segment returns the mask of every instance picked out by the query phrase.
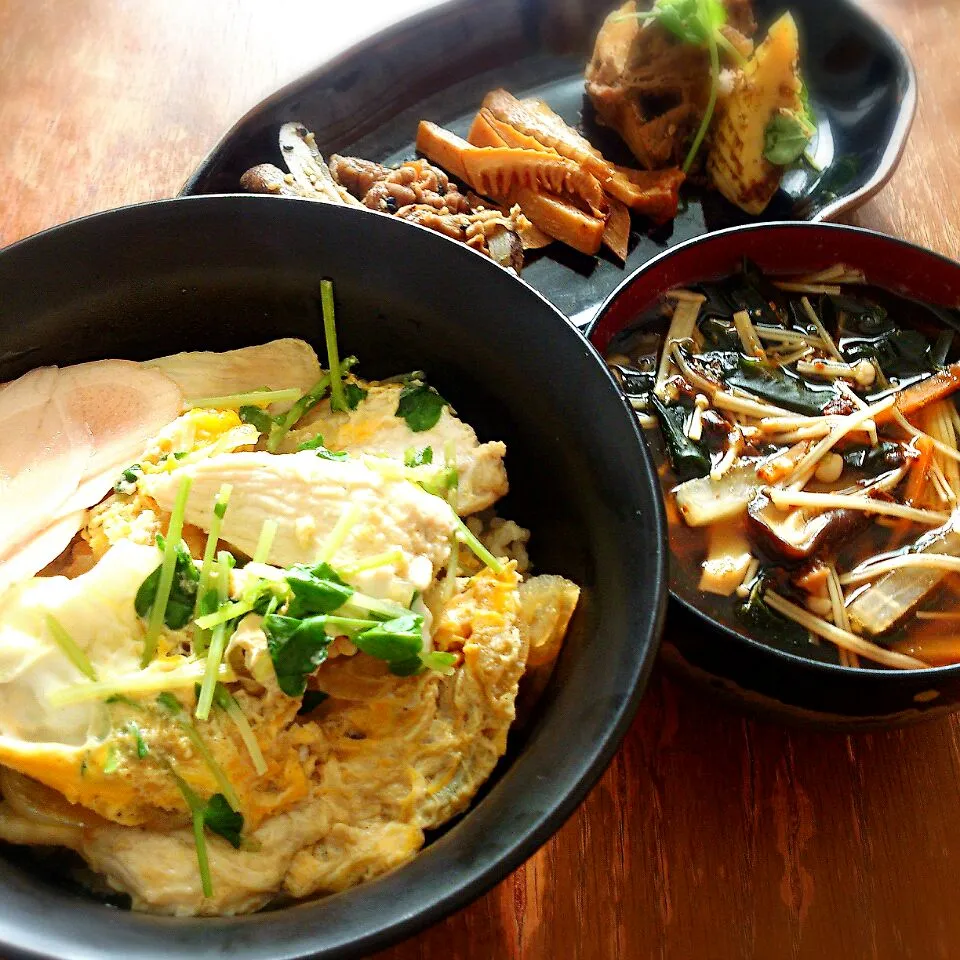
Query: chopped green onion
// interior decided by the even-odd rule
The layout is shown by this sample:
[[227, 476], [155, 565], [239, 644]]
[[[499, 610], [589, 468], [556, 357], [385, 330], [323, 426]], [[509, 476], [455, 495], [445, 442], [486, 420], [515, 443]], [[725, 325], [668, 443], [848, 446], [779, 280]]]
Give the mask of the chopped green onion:
[[[203, 676], [204, 664], [199, 661], [191, 661], [186, 666], [168, 670], [145, 670], [132, 674], [116, 676], [104, 681], [91, 682], [59, 688], [48, 693], [45, 700], [54, 708], [105, 699], [117, 695], [141, 695], [168, 689], [192, 688]], [[237, 679], [230, 667], [222, 666], [218, 678], [223, 682], [232, 682]]]
[[259, 745], [249, 723], [238, 702], [223, 685], [218, 683], [215, 689], [214, 698], [218, 705], [222, 707], [236, 727], [241, 739], [249, 754], [255, 770], [258, 776], [262, 776], [267, 770], [267, 765]]
[[156, 651], [156, 644], [164, 619], [172, 585], [177, 557], [177, 548], [181, 540], [186, 505], [192, 482], [190, 476], [183, 476], [170, 518], [164, 549], [160, 576], [144, 642], [144, 648], [141, 660], [141, 667], [145, 668], [153, 658]]
[[276, 403], [295, 403], [301, 396], [301, 391], [297, 388], [285, 388], [277, 390], [264, 390], [214, 397], [201, 398], [187, 401], [186, 406], [192, 408], [236, 409], [245, 406], [264, 406]]
[[[225, 621], [215, 627], [207, 654], [206, 667], [194, 716], [201, 720], [208, 720], [213, 699], [216, 682], [228, 638]], [[225, 604], [229, 597], [229, 575], [232, 564], [232, 555], [222, 550], [218, 555], [217, 593], [221, 604]]]
[[485, 565], [498, 574], [504, 569], [503, 563], [489, 552], [456, 513], [452, 511], [457, 526], [456, 535]]
[[347, 410], [347, 406], [343, 388], [336, 336], [335, 319], [335, 307], [332, 281], [325, 279], [321, 281], [321, 305], [329, 371], [331, 384], [331, 409]]
[[317, 562], [328, 563], [345, 541], [351, 529], [359, 519], [361, 512], [359, 504], [351, 503], [344, 510], [317, 556]]
[[58, 620], [52, 614], [47, 614], [46, 623], [52, 637], [61, 650], [80, 672], [93, 681], [98, 681], [97, 673], [86, 654], [78, 645]]
[[266, 519], [263, 523], [253, 557], [253, 562], [263, 563], [267, 563], [270, 551], [272, 547], [278, 529], [278, 525], [276, 521], [272, 519]]

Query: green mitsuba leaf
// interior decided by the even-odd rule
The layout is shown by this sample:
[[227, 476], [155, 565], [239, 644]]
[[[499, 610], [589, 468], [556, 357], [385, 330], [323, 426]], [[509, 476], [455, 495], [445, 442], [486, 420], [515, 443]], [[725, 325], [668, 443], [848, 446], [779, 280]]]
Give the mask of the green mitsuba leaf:
[[332, 451], [327, 448], [324, 443], [324, 438], [322, 434], [318, 434], [317, 436], [300, 444], [297, 448], [297, 452], [309, 450], [315, 452], [317, 456], [323, 459], [334, 460], [343, 460], [348, 459], [348, 454], [344, 451]]
[[320, 690], [306, 689], [304, 692], [301, 706], [298, 711], [298, 715], [303, 715], [311, 712], [315, 709], [323, 702], [329, 698], [328, 694]]
[[421, 432], [431, 429], [439, 421], [443, 408], [449, 404], [436, 390], [422, 381], [411, 381], [402, 387], [395, 415], [405, 420], [409, 428], [414, 432]]
[[123, 471], [113, 486], [115, 492], [122, 495], [132, 495], [136, 490], [139, 477], [142, 476], [142, 468], [139, 463], [135, 463]]
[[767, 160], [777, 166], [789, 166], [798, 160], [806, 150], [815, 132], [805, 117], [788, 110], [780, 110], [772, 118], [766, 129], [764, 155]]
[[297, 564], [287, 572], [286, 578], [293, 595], [286, 612], [289, 617], [300, 618], [314, 615], [332, 613], [348, 601], [355, 591], [343, 580], [329, 564], [322, 563], [312, 566]]
[[404, 458], [404, 464], [408, 467], [415, 467], [433, 464], [433, 451], [432, 447], [428, 445], [418, 450], [411, 448], [405, 451]]
[[[199, 573], [186, 546], [181, 541], [176, 548], [176, 558], [173, 581], [164, 616], [164, 622], [169, 629], [176, 630], [184, 628], [192, 617], [199, 583]], [[161, 574], [162, 563], [144, 580], [137, 592], [135, 599], [135, 608], [138, 615], [143, 618], [148, 618], [154, 604]], [[157, 546], [163, 551], [165, 544], [163, 535], [157, 535]]]
[[422, 632], [423, 620], [421, 616], [411, 613], [376, 625], [353, 636], [353, 643], [363, 652], [394, 665], [401, 665], [416, 658], [419, 669], [419, 655], [422, 649], [423, 639]]
[[275, 420], [262, 408], [250, 405], [239, 407], [238, 414], [242, 422], [252, 425], [263, 435], [269, 435], [271, 428], [275, 425]]
[[698, 45], [706, 44], [711, 34], [725, 24], [727, 19], [726, 11], [721, 0], [658, 0], [650, 12], [650, 17], [657, 20], [665, 29], [683, 42]]
[[368, 391], [360, 387], [358, 384], [350, 382], [343, 382], [342, 388], [345, 406], [341, 407], [332, 397], [330, 406], [332, 410], [354, 410], [367, 395]]
[[302, 619], [274, 614], [264, 617], [262, 627], [268, 642], [268, 647], [281, 690], [289, 696], [298, 697], [304, 693], [307, 677], [325, 661], [331, 640], [326, 631], [324, 615]]
[[217, 793], [212, 796], [203, 808], [203, 821], [206, 828], [226, 839], [235, 848], [239, 848], [241, 844], [241, 835], [244, 823], [244, 818], [242, 814], [231, 809], [223, 794]]

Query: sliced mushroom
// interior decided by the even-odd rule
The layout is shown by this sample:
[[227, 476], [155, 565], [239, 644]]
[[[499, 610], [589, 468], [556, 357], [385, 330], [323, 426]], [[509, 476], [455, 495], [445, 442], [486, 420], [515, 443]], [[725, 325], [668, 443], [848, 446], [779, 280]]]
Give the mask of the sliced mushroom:
[[829, 510], [809, 516], [801, 509], [781, 510], [774, 506], [766, 494], [760, 490], [749, 504], [747, 511], [749, 527], [766, 551], [789, 563], [807, 560], [832, 547], [844, 539], [854, 536], [873, 522], [871, 516], [863, 511], [837, 509]]
[[302, 189], [315, 191], [318, 197], [336, 203], [352, 206], [363, 206], [360, 202], [336, 182], [316, 145], [314, 136], [302, 123], [290, 122], [281, 127], [279, 135], [279, 145], [285, 161], [296, 182]]
[[270, 194], [289, 197], [300, 198], [327, 199], [326, 195], [321, 195], [317, 190], [305, 188], [294, 179], [291, 174], [287, 174], [272, 164], [264, 163], [249, 169], [241, 176], [240, 183], [243, 188], [252, 193]]

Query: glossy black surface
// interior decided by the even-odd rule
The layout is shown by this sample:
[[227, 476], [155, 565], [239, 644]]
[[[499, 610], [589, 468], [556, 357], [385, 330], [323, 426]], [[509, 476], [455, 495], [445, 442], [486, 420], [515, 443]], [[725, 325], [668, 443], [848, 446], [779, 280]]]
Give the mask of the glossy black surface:
[[[388, 163], [413, 157], [417, 120], [432, 119], [464, 135], [486, 91], [502, 85], [518, 96], [541, 96], [569, 122], [580, 125], [589, 138], [613, 160], [627, 164], [633, 162], [617, 136], [593, 123], [592, 108], [584, 98], [582, 75], [597, 30], [613, 0], [455, 0], [365, 42], [270, 97], [247, 114], [216, 147], [184, 187], [187, 194], [232, 192], [246, 168], [264, 161], [282, 165], [276, 135], [281, 123], [299, 119], [316, 133], [321, 152], [353, 154]], [[822, 176], [808, 171], [793, 171], [762, 219], [827, 219], [862, 202], [885, 183], [899, 160], [916, 105], [916, 81], [908, 57], [895, 39], [850, 0], [754, 0], [763, 29], [787, 6], [797, 18], [803, 44], [802, 65], [819, 121], [818, 161], [825, 165]], [[747, 217], [715, 193], [700, 199], [691, 191], [674, 223], [652, 231], [644, 219], [635, 217], [630, 254], [625, 269], [607, 254], [588, 258], [558, 244], [531, 258], [522, 276], [576, 323], [586, 323], [602, 301], [628, 273], [670, 246], [712, 230], [749, 221]]]
[[[901, 671], [864, 666], [855, 669], [804, 657], [795, 650], [780, 649], [747, 637], [710, 616], [672, 590], [668, 621], [660, 659], [673, 671], [737, 707], [794, 724], [849, 731], [896, 726], [939, 717], [960, 709], [960, 665], [921, 670]], [[869, 280], [897, 294], [950, 308], [960, 306], [960, 264], [914, 245], [867, 230], [834, 224], [782, 223], [731, 229], [688, 242], [658, 257], [627, 280], [604, 303], [585, 333], [603, 351], [611, 335], [638, 320], [665, 291], [706, 279], [716, 279], [736, 273], [745, 255], [768, 273], [795, 274], [823, 268], [841, 261], [864, 271]]]
[[7, 858], [0, 883], [0, 956], [72, 958], [230, 958], [356, 957], [401, 938], [480, 894], [523, 860], [560, 825], [606, 766], [638, 703], [654, 654], [665, 598], [665, 534], [655, 478], [629, 409], [589, 345], [547, 302], [484, 257], [438, 235], [383, 216], [314, 202], [263, 197], [207, 197], [130, 207], [58, 227], [0, 252], [0, 381], [39, 365], [111, 357], [144, 358], [186, 349], [223, 349], [292, 334], [323, 344], [316, 289], [322, 276], [334, 278], [341, 350], [361, 357], [360, 373], [370, 378], [421, 367], [482, 437], [506, 439], [512, 490], [502, 512], [533, 529], [532, 558], [540, 570], [565, 574], [583, 585], [583, 598], [555, 676], [531, 724], [511, 736], [507, 755], [472, 810], [437, 837], [416, 860], [386, 878], [324, 900], [244, 918], [195, 920], [156, 918], [119, 911], [52, 885], [43, 871], [24, 869], [21, 857]]

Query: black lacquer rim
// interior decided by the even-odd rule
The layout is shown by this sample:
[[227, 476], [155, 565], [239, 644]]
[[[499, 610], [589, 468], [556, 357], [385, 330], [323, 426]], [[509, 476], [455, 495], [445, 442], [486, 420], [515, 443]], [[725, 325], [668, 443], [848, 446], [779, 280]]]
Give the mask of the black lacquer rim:
[[[894, 246], [909, 249], [926, 257], [937, 260], [954, 270], [960, 270], [960, 262], [908, 241], [865, 228], [850, 225], [809, 221], [773, 221], [764, 223], [735, 226], [687, 240], [661, 253], [643, 265], [623, 281], [604, 299], [593, 318], [582, 331], [593, 347], [592, 336], [603, 317], [617, 299], [639, 278], [659, 269], [664, 262], [692, 247], [712, 242], [720, 242], [729, 235], [786, 229], [793, 230], [825, 230], [874, 238]], [[960, 675], [960, 664], [927, 668], [921, 671], [893, 671], [870, 667], [853, 668], [807, 658], [757, 641], [716, 620], [673, 591], [668, 590], [671, 600], [702, 621], [711, 629], [749, 647], [753, 651], [780, 658], [789, 663], [850, 678], [886, 678], [887, 683], [902, 682], [921, 676], [934, 682], [940, 678]]]
[[[666, 613], [668, 557], [666, 519], [654, 465], [631, 408], [595, 350], [561, 312], [526, 282], [515, 287], [537, 297], [556, 316], [556, 321], [582, 342], [585, 354], [595, 358], [597, 375], [607, 380], [630, 423], [637, 442], [645, 483], [652, 492], [644, 506], [658, 535], [652, 545], [654, 580], [643, 587], [650, 604], [634, 613], [635, 647], [644, 653], [635, 657], [629, 694], [611, 710], [604, 735], [596, 741], [592, 753], [577, 759], [569, 786], [556, 800], [547, 800], [544, 809], [525, 813], [522, 825], [512, 824], [513, 841], [486, 863], [463, 870], [462, 879], [454, 888], [445, 888], [441, 876], [427, 894], [421, 911], [353, 920], [358, 934], [346, 943], [323, 946], [309, 930], [292, 933], [281, 953], [243, 945], [243, 929], [265, 915], [276, 919], [277, 912], [214, 920], [232, 955], [242, 960], [293, 960], [313, 956], [319, 947], [325, 957], [349, 958], [360, 957], [414, 935], [485, 894], [538, 850], [569, 818], [608, 767], [636, 713], [656, 657]], [[41, 244], [44, 238], [83, 223], [88, 224], [146, 208], [223, 203], [275, 203], [278, 198], [245, 194], [214, 194], [146, 202], [97, 213], [52, 227], [0, 250], [0, 257]], [[162, 956], [163, 928], [168, 924], [192, 924], [198, 935], [198, 946], [204, 956], [211, 955], [210, 933], [204, 930], [210, 919], [147, 918], [156, 921], [156, 951], [131, 946], [126, 955], [139, 960]], [[58, 960], [65, 955], [34, 948], [44, 933], [33, 931], [29, 938], [0, 940], [0, 946], [8, 956], [34, 960]], [[450, 244], [478, 258], [484, 269], [503, 270], [485, 256], [420, 225], [405, 223], [432, 238], [429, 242]], [[114, 955], [109, 946], [110, 913], [103, 913], [104, 942], [96, 946], [78, 935], [77, 945], [86, 955], [99, 948], [104, 956]], [[309, 900], [285, 912], [280, 926], [303, 930], [303, 911], [316, 901]], [[309, 199], [305, 202], [329, 207], [324, 201]], [[373, 211], [352, 212], [366, 217]], [[389, 214], [376, 214], [394, 222]], [[334, 896], [349, 896], [349, 890]]]

